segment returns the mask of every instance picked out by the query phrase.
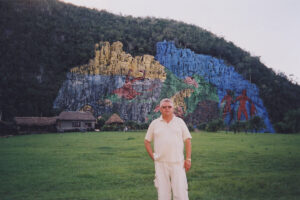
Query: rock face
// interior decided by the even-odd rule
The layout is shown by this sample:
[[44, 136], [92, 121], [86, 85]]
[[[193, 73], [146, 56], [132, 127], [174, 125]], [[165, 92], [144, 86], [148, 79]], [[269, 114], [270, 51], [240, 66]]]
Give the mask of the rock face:
[[197, 124], [206, 123], [218, 118], [219, 116], [219, 114], [218, 103], [214, 101], [209, 100], [205, 100], [198, 103], [196, 109], [192, 113], [187, 115], [185, 118], [186, 121], [192, 122], [192, 124]]
[[[146, 55], [133, 57], [123, 51], [121, 42], [116, 42], [110, 45], [108, 42], [101, 42], [95, 45], [95, 58], [90, 60], [88, 64], [72, 68], [67, 75], [67, 78], [63, 84], [54, 103], [54, 108], [61, 110], [68, 110], [72, 111], [83, 110], [89, 110], [97, 117], [106, 114], [118, 113], [119, 116], [126, 121], [149, 122], [161, 115], [158, 111], [158, 107], [160, 100], [167, 97], [173, 99], [175, 108], [175, 113], [180, 117], [184, 118], [187, 123], [191, 125], [197, 125], [224, 116], [224, 119], [228, 124], [238, 119], [243, 120], [247, 114], [257, 115], [263, 118], [267, 127], [266, 131], [273, 132], [272, 126], [269, 121], [267, 113], [259, 96], [257, 87], [242, 78], [239, 74], [235, 72], [233, 67], [226, 66], [223, 61], [209, 56], [196, 54], [188, 49], [177, 49], [173, 42], [161, 42], [157, 44], [157, 50], [156, 61], [152, 55]], [[246, 90], [246, 97], [241, 95], [243, 90]]]
[[54, 103], [54, 108], [62, 110], [89, 110], [93, 112], [96, 117], [104, 114], [117, 113], [125, 120], [132, 120], [140, 122], [144, 122], [148, 119], [148, 115], [153, 109], [154, 104], [159, 100], [161, 91], [162, 85], [166, 77], [165, 67], [159, 64], [152, 55], [136, 56], [134, 59], [130, 54], [126, 54], [122, 49], [122, 43], [116, 42], [111, 45], [107, 42], [101, 42], [95, 45], [95, 58], [90, 60], [89, 64], [72, 68], [67, 75], [67, 79], [63, 84]]
[[148, 55], [132, 57], [131, 55], [126, 53], [122, 50], [123, 44], [120, 42], [115, 42], [111, 45], [107, 42], [101, 42], [95, 45], [95, 59], [90, 60], [89, 64], [77, 67], [71, 68], [71, 73], [89, 75], [102, 75], [113, 76], [117, 75], [121, 76], [130, 74], [131, 77], [136, 78], [142, 76], [142, 72], [146, 71], [145, 78], [152, 79], [159, 79], [162, 81], [166, 79], [166, 74], [163, 66], [158, 63], [154, 58], [154, 56]]
[[[228, 109], [230, 109], [229, 113], [224, 110], [224, 120], [228, 123], [234, 120], [245, 120], [251, 113], [259, 116], [264, 120], [266, 127], [266, 131], [270, 132], [274, 132], [274, 131], [268, 117], [268, 114], [264, 106], [262, 101], [259, 97], [259, 91], [257, 87], [246, 80], [244, 80], [242, 76], [236, 72], [232, 66], [227, 66], [224, 61], [210, 56], [198, 54], [195, 53], [189, 49], [177, 49], [174, 43], [165, 41], [157, 43], [157, 53], [156, 58], [160, 63], [171, 71], [180, 79], [185, 79], [196, 74], [204, 78], [204, 80], [217, 88], [217, 92], [219, 99], [219, 107], [223, 110], [224, 105], [221, 104], [222, 100], [226, 95], [228, 90], [231, 95], [233, 100], [233, 101], [229, 103]], [[236, 98], [241, 95], [245, 90], [247, 98]], [[230, 119], [232, 111], [233, 112], [232, 119]], [[239, 114], [240, 118], [238, 119]]]

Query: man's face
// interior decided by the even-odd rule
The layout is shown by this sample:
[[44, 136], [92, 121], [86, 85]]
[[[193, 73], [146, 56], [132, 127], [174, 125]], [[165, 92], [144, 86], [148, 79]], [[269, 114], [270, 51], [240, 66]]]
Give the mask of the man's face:
[[161, 106], [160, 107], [160, 111], [163, 116], [169, 116], [173, 115], [173, 109], [174, 111], [172, 104], [169, 102], [163, 102]]

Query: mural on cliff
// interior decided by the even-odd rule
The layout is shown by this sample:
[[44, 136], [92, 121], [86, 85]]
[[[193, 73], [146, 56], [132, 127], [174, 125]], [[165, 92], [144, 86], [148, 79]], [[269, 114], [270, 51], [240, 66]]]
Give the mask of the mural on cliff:
[[259, 96], [258, 88], [254, 85], [243, 79], [241, 75], [234, 71], [234, 68], [225, 64], [223, 60], [218, 59], [208, 56], [195, 53], [188, 49], [177, 49], [174, 43], [165, 41], [157, 43], [157, 52], [156, 56], [146, 55], [133, 57], [122, 50], [123, 46], [121, 42], [114, 42], [112, 45], [107, 42], [101, 42], [95, 45], [95, 58], [90, 60], [88, 64], [72, 68], [68, 74], [66, 79], [58, 93], [58, 95], [54, 102], [54, 108], [61, 110], [90, 110], [96, 117], [105, 114], [118, 113], [123, 120], [127, 121], [131, 120], [143, 123], [148, 122], [160, 115], [158, 105], [161, 99], [168, 97], [174, 101], [175, 112], [177, 116], [184, 118], [187, 123], [191, 125], [196, 125], [210, 121], [214, 119], [223, 118], [226, 123], [229, 124], [237, 120], [248, 120], [250, 116], [258, 115], [263, 119], [267, 128], [263, 131], [274, 132], [272, 126], [269, 121], [268, 115]]

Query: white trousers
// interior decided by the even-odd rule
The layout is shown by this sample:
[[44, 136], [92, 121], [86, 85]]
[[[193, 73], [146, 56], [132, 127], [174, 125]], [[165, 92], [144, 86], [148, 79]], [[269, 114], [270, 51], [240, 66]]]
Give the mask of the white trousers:
[[171, 200], [171, 190], [173, 194], [173, 200], [188, 200], [188, 187], [186, 175], [184, 166], [184, 162], [173, 163], [161, 162], [155, 161], [155, 177], [154, 184], [157, 190], [158, 194], [158, 200]]

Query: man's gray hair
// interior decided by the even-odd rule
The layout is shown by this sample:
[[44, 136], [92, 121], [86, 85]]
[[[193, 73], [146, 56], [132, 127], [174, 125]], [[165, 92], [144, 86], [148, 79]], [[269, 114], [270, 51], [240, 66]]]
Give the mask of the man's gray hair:
[[171, 104], [173, 108], [173, 101], [172, 100], [168, 98], [165, 98], [161, 100], [160, 103], [160, 107], [161, 107], [163, 103], [167, 102]]

